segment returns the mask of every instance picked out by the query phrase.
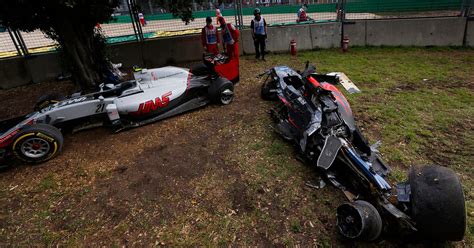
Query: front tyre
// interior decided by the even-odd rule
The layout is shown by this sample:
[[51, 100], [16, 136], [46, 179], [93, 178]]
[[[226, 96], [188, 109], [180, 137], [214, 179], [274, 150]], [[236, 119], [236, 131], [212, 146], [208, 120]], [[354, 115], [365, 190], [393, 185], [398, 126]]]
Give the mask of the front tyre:
[[233, 101], [234, 97], [234, 88], [233, 83], [226, 79], [222, 78], [218, 78], [214, 80], [213, 81], [209, 89], [209, 96], [212, 102], [223, 105], [227, 105], [231, 103]]
[[55, 126], [44, 124], [35, 124], [27, 127], [18, 134], [17, 135], [14, 140], [12, 149], [16, 157], [24, 162], [36, 164], [39, 163], [44, 162], [58, 155], [61, 151], [63, 143], [63, 137], [60, 131]]

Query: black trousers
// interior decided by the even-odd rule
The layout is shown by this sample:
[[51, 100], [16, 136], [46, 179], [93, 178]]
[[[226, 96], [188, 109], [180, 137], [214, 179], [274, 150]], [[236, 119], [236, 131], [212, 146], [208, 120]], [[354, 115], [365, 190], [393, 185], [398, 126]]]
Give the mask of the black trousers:
[[261, 55], [263, 59], [265, 55], [265, 44], [266, 36], [264, 35], [255, 34], [254, 44], [256, 53], [256, 57], [259, 58], [260, 58]]

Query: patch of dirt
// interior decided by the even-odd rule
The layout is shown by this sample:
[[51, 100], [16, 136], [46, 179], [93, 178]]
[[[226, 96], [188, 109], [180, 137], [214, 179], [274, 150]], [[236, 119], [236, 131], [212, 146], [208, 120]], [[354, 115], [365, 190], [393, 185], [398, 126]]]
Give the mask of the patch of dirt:
[[[472, 119], [467, 119], [462, 121], [454, 123], [440, 134], [436, 136], [427, 138], [426, 146], [423, 152], [434, 164], [445, 166], [455, 166], [452, 162], [453, 155], [466, 158], [474, 158], [474, 144], [471, 138], [474, 134], [474, 123]], [[470, 131], [471, 137], [464, 137], [460, 135], [467, 132]], [[466, 166], [465, 164], [460, 166]]]
[[254, 200], [247, 190], [247, 189], [244, 184], [239, 181], [237, 181], [232, 184], [231, 191], [232, 209], [239, 213], [248, 213], [254, 210], [255, 209], [253, 205]]

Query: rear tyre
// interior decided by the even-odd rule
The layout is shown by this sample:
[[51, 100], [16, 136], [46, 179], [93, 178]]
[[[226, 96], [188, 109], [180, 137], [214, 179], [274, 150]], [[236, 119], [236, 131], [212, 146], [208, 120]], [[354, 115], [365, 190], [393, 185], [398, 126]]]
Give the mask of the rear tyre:
[[233, 101], [234, 97], [234, 88], [233, 83], [228, 80], [224, 78], [218, 78], [214, 80], [209, 88], [209, 96], [212, 102], [219, 104], [226, 105], [230, 104]]
[[34, 107], [34, 111], [39, 111], [49, 106], [59, 102], [64, 99], [64, 96], [57, 94], [47, 94], [39, 97]]
[[351, 203], [347, 203], [340, 205], [337, 209], [337, 224], [339, 231], [345, 238], [354, 239], [358, 239], [368, 241], [372, 241], [378, 238], [381, 234], [383, 225], [382, 220], [380, 215], [374, 206], [368, 202], [360, 200]]
[[459, 179], [453, 170], [445, 167], [437, 166], [426, 166], [424, 167], [412, 168], [409, 173], [409, 181], [411, 192], [410, 198], [411, 202], [411, 216], [415, 222], [420, 234], [425, 238], [439, 240], [451, 240], [453, 241], [462, 240], [464, 236], [466, 225], [465, 201], [463, 191]]
[[60, 131], [56, 127], [45, 124], [35, 124], [27, 127], [18, 134], [17, 135], [14, 140], [12, 150], [17, 158], [25, 162], [34, 164], [44, 162], [58, 155], [61, 151], [63, 143], [63, 137]]

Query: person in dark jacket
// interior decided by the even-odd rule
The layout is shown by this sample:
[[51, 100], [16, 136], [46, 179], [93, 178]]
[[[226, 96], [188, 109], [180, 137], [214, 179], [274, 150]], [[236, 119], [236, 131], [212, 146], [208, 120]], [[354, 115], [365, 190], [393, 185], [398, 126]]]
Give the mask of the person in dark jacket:
[[251, 22], [252, 38], [253, 36], [256, 55], [256, 59], [262, 58], [262, 60], [265, 60], [265, 48], [267, 36], [267, 25], [265, 19], [261, 16], [261, 12], [259, 8], [254, 9], [254, 17], [255, 17]]

